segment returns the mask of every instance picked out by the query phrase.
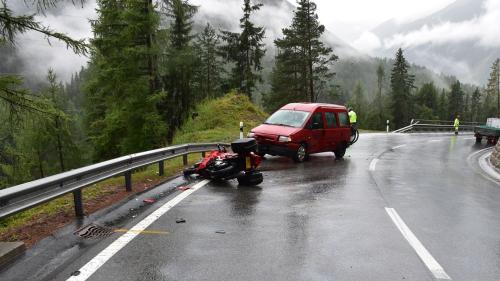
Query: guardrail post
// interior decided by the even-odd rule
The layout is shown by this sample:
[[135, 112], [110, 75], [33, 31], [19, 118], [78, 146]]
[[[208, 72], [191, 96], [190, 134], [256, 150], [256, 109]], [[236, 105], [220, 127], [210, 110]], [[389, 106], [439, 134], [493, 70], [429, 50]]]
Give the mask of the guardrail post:
[[164, 176], [164, 161], [160, 161], [159, 164], [159, 176]]
[[75, 212], [76, 217], [80, 218], [84, 216], [84, 212], [82, 198], [82, 190], [80, 189], [73, 191], [74, 202], [74, 206]]
[[390, 129], [389, 125], [390, 127], [390, 122], [391, 121], [387, 120], [386, 125], [387, 123], [386, 132], [389, 133]]
[[186, 166], [188, 165], [188, 155], [186, 154], [184, 155], [183, 156], [183, 165]]
[[242, 122], [240, 122], [240, 139], [243, 139], [244, 137], [244, 123]]
[[126, 171], [124, 175], [125, 175], [125, 184], [126, 190], [127, 192], [131, 192], [132, 190], [132, 172], [130, 171]]

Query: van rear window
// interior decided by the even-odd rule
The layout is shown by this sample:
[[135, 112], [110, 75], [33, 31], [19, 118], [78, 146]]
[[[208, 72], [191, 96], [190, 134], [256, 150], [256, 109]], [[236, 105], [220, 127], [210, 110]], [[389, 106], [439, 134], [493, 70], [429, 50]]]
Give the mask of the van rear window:
[[308, 117], [310, 113], [309, 112], [290, 110], [279, 110], [272, 115], [264, 124], [284, 126], [291, 127], [299, 128], [303, 126]]
[[337, 123], [336, 116], [334, 112], [326, 112], [325, 115], [327, 123], [327, 127], [330, 128], [337, 128]]
[[348, 114], [345, 112], [340, 112], [339, 114], [338, 112], [340, 124], [341, 127], [348, 127], [350, 123], [349, 122]]

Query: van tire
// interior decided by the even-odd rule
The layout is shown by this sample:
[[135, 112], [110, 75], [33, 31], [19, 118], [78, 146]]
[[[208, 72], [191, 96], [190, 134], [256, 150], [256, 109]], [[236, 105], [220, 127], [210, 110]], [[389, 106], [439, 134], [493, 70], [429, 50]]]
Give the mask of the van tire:
[[294, 161], [298, 163], [301, 163], [307, 160], [308, 159], [307, 146], [306, 144], [302, 143], [297, 150], [293, 158]]
[[343, 145], [343, 146], [334, 151], [335, 157], [337, 159], [343, 159], [344, 156], [346, 152], [347, 147]]

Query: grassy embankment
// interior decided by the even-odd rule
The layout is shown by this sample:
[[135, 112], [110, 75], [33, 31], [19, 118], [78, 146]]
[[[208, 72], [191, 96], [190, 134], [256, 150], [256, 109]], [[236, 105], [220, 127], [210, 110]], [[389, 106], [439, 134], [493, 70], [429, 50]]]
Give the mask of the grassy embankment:
[[[234, 94], [229, 94], [221, 98], [201, 103], [196, 110], [199, 115], [193, 120], [189, 120], [177, 134], [174, 139], [174, 144], [205, 142], [229, 142], [239, 136], [239, 122], [243, 121], [245, 125], [245, 133], [251, 128], [263, 122], [267, 115], [259, 109], [245, 96]], [[73, 220], [73, 199], [71, 194], [0, 221], [0, 241], [13, 240], [23, 240], [35, 243], [28, 233], [21, 234], [31, 226], [38, 224], [50, 224], [53, 218], [58, 218], [54, 228], [58, 228]], [[182, 159], [176, 158], [165, 163], [165, 177], [158, 176], [158, 168], [156, 164], [133, 173], [134, 192], [140, 192], [180, 172], [183, 168]], [[86, 205], [105, 201], [106, 197], [111, 197], [119, 190], [124, 190], [124, 177], [115, 177], [83, 189], [83, 197]], [[199, 159], [200, 155], [196, 154], [189, 157], [191, 163]]]

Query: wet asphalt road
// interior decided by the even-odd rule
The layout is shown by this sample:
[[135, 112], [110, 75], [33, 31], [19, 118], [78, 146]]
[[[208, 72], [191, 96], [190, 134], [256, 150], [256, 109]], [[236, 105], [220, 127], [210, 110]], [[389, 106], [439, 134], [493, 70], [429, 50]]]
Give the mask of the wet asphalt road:
[[[360, 141], [348, 150], [344, 161], [336, 161], [331, 153], [313, 155], [308, 163], [296, 164], [286, 158], [270, 157], [263, 163], [264, 183], [257, 187], [238, 187], [236, 181], [225, 184], [210, 183], [188, 197], [149, 226], [148, 230], [168, 231], [170, 234], [140, 234], [101, 267], [89, 280], [435, 280], [434, 276], [400, 232], [387, 213], [385, 208], [394, 208], [421, 243], [453, 280], [500, 280], [500, 186], [483, 176], [478, 168], [476, 151], [484, 149], [485, 145], [475, 145], [472, 135], [455, 137], [450, 135], [361, 135]], [[65, 280], [117, 238], [117, 234], [101, 240], [83, 241], [72, 236], [75, 224], [29, 251], [25, 257], [0, 275], [0, 280]], [[164, 193], [158, 202], [131, 216], [127, 215], [134, 201], [104, 211], [86, 221], [96, 220], [100, 223], [130, 228], [157, 208], [178, 195], [180, 191], [171, 194], [167, 191], [183, 182], [177, 179], [151, 192]], [[187, 223], [177, 224], [176, 218], [184, 218]]]

